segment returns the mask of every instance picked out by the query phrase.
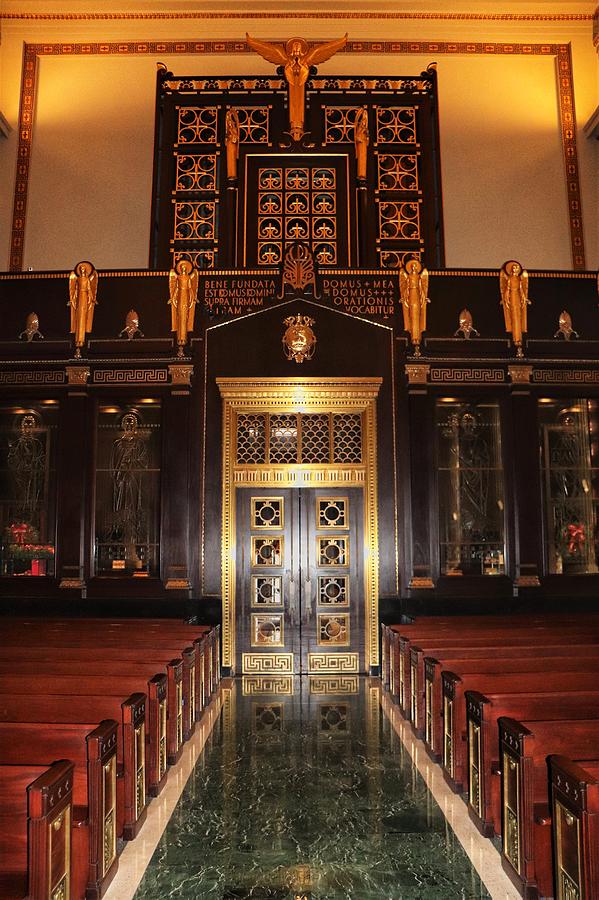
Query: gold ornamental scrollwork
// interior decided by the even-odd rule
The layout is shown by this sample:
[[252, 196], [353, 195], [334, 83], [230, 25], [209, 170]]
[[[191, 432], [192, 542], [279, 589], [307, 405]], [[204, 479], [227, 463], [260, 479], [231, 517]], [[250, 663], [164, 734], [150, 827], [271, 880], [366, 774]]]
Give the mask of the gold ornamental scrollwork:
[[86, 366], [67, 366], [65, 368], [68, 386], [81, 386], [86, 384], [90, 375], [90, 368]]
[[521, 365], [515, 366], [508, 366], [508, 370], [511, 381], [514, 384], [528, 384], [530, 383], [533, 370], [532, 366]]
[[178, 365], [169, 365], [168, 368], [171, 384], [176, 385], [181, 385], [190, 386], [194, 370], [193, 365], [185, 365], [182, 364]]
[[282, 339], [286, 357], [289, 361], [293, 360], [298, 364], [313, 358], [316, 347], [317, 339], [311, 326], [315, 324], [315, 320], [308, 316], [299, 314], [288, 317], [283, 321], [287, 328]]

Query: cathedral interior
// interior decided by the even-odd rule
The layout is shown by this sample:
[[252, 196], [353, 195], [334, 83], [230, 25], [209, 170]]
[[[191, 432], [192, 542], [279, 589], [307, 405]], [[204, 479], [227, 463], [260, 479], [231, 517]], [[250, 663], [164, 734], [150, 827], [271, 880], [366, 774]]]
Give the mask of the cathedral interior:
[[599, 9], [585, 0], [446, 3], [225, 3], [2, 0], [0, 15], [0, 682], [0, 897], [39, 900], [158, 900], [165, 897], [273, 900], [555, 898], [585, 900], [599, 897], [599, 692], [599, 361]]

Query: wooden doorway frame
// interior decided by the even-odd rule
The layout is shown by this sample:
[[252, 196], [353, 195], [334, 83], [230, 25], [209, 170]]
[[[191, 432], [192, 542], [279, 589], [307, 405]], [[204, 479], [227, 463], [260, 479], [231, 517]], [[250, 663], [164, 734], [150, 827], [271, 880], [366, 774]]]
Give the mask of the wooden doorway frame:
[[[365, 661], [368, 672], [375, 673], [379, 664], [378, 616], [378, 581], [379, 577], [376, 402], [382, 378], [297, 378], [216, 378], [223, 403], [222, 498], [221, 553], [222, 575], [222, 666], [231, 674], [235, 674], [236, 642], [236, 530], [235, 489], [239, 487], [332, 487], [355, 486], [364, 489]], [[287, 413], [362, 412], [362, 463], [356, 464], [240, 465], [236, 458], [236, 417], [237, 413]], [[289, 654], [260, 654], [262, 660], [268, 659], [268, 672], [263, 668], [255, 674], [291, 674]], [[341, 674], [351, 669], [349, 654], [336, 654], [336, 673]], [[324, 658], [322, 672], [332, 671]]]

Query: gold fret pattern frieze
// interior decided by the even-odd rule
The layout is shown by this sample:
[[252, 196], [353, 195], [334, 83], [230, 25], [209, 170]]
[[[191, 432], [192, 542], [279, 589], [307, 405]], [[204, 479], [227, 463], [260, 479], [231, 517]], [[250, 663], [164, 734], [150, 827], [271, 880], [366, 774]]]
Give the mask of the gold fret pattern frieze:
[[242, 678], [242, 692], [244, 696], [269, 695], [293, 695], [293, 675], [244, 675]]
[[262, 653], [246, 653], [242, 654], [242, 674], [246, 675], [293, 674], [293, 653], [272, 653], [264, 652]]
[[164, 369], [98, 369], [93, 371], [92, 379], [94, 384], [109, 385], [154, 384], [163, 384], [168, 383], [168, 371], [165, 367]]
[[174, 218], [174, 240], [214, 240], [216, 228], [216, 201], [173, 201], [175, 213]]
[[217, 138], [218, 107], [196, 107], [187, 106], [178, 108], [177, 144], [216, 144]]
[[308, 666], [310, 674], [345, 673], [359, 673], [359, 656], [357, 653], [345, 652], [317, 652], [308, 654], [309, 662]]
[[445, 384], [452, 383], [458, 384], [465, 383], [488, 384], [497, 384], [504, 383], [506, 379], [506, 374], [504, 370], [499, 368], [453, 367], [455, 368], [432, 368], [430, 371], [430, 379], [431, 383]]
[[535, 369], [532, 373], [532, 381], [536, 383], [547, 384], [558, 384], [562, 383], [570, 385], [594, 385], [599, 383], [599, 372], [593, 370]]
[[36, 371], [12, 371], [0, 372], [0, 385], [24, 385], [60, 385], [66, 383], [66, 375], [64, 371], [54, 370], [40, 370]]
[[377, 182], [379, 191], [417, 191], [419, 187], [418, 174], [418, 154], [401, 154], [379, 153], [377, 157]]
[[176, 157], [177, 166], [176, 171], [175, 191], [180, 192], [195, 191], [214, 192], [216, 188], [216, 154], [209, 154], [193, 155], [181, 154]]
[[358, 676], [352, 675], [320, 675], [318, 676], [311, 676], [309, 680], [310, 689], [310, 693], [316, 695], [343, 694], [341, 695], [356, 694], [359, 692], [359, 680]]
[[416, 108], [407, 106], [400, 107], [378, 107], [376, 111], [376, 144], [415, 144], [417, 140], [416, 127]]

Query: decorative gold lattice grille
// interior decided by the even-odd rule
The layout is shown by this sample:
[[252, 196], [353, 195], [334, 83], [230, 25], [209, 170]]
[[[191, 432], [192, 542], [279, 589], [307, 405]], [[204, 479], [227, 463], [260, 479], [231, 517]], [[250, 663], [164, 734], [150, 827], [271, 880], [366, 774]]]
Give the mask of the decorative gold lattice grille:
[[257, 414], [241, 413], [237, 415], [236, 430], [236, 465], [253, 465], [276, 464], [280, 465], [309, 464], [361, 464], [363, 457], [362, 413], [275, 414], [263, 413]]

